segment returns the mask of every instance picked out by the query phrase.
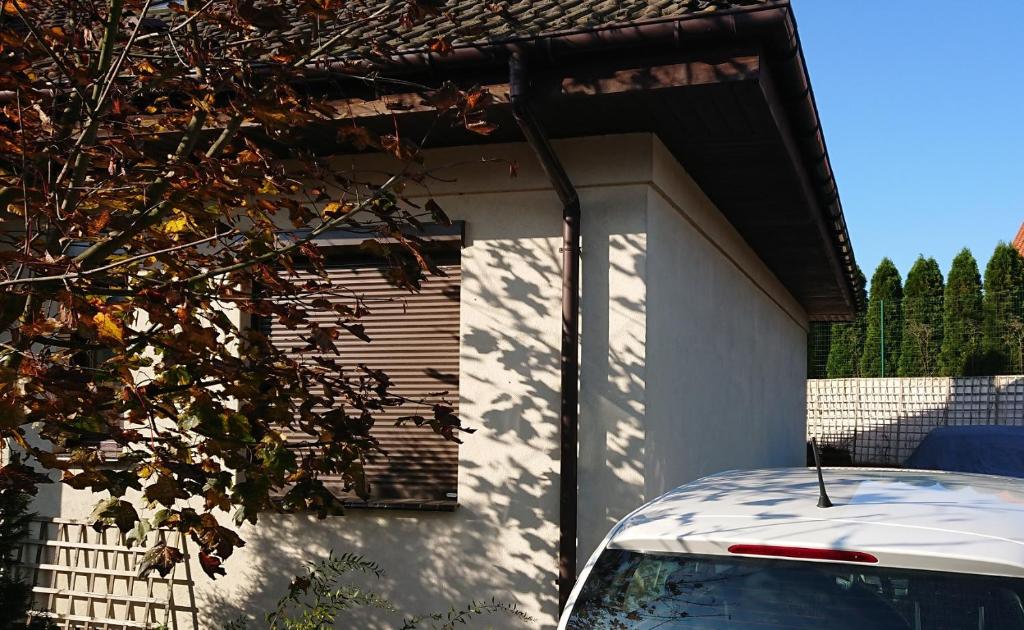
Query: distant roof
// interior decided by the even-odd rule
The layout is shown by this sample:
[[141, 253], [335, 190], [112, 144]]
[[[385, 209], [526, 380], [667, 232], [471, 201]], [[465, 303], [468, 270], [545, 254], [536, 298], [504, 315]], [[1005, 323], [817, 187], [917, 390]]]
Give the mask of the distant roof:
[[1024, 257], [1024, 224], [1023, 222], [1016, 236], [1013, 241], [1013, 245]]
[[1024, 577], [1024, 492], [1019, 479], [985, 475], [904, 470], [825, 469], [824, 477], [834, 508], [817, 508], [817, 476], [812, 468], [728, 472], [702, 479], [670, 492], [631, 514], [620, 524], [610, 540], [609, 546], [639, 551], [726, 554], [733, 544], [761, 544], [860, 551], [875, 555], [884, 566]]

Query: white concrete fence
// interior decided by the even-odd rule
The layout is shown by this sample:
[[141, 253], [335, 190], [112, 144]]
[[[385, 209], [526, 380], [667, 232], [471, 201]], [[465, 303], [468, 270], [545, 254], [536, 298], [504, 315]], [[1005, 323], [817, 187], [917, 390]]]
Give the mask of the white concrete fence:
[[1024, 425], [1024, 376], [993, 376], [995, 377], [814, 379], [807, 381], [807, 435], [818, 439], [819, 443], [848, 451], [855, 465], [901, 465], [932, 428], [950, 425]]

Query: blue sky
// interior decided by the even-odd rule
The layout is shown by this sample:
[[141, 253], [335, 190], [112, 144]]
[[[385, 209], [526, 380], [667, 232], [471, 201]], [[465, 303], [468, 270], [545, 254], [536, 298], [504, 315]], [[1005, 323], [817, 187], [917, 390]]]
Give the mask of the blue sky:
[[983, 268], [998, 240], [1011, 241], [1024, 218], [1024, 22], [1024, 0], [957, 2], [950, 0], [792, 0], [857, 260], [869, 278], [882, 257], [889, 256], [905, 276], [918, 254], [935, 257], [945, 276], [954, 255], [964, 246], [970, 247]]

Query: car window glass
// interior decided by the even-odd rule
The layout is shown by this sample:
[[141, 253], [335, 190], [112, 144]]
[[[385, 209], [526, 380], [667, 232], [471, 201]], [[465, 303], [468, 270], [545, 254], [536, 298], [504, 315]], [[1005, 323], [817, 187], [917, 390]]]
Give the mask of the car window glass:
[[882, 568], [865, 565], [801, 562], [715, 556], [662, 555], [608, 549], [600, 557], [580, 595], [568, 624], [571, 630], [743, 630], [747, 629], [910, 630], [970, 630], [1024, 629], [1024, 581], [1016, 579]]

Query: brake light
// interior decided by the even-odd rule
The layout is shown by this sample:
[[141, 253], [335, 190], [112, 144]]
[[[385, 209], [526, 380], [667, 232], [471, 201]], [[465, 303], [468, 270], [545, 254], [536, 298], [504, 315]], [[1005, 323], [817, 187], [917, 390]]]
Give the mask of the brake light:
[[765, 545], [736, 544], [729, 547], [728, 551], [733, 554], [744, 555], [770, 556], [775, 557], [866, 563], [877, 563], [878, 559], [874, 556], [864, 552], [844, 550], [812, 548]]

